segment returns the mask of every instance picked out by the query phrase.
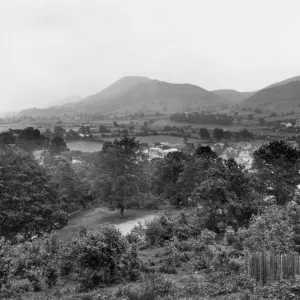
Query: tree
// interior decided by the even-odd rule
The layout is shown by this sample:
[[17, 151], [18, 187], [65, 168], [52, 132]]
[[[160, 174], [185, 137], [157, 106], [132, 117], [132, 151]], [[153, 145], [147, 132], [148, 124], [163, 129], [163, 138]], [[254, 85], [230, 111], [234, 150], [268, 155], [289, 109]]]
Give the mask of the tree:
[[253, 158], [254, 158], [252, 167], [260, 181], [263, 183], [265, 193], [270, 196], [274, 197], [278, 205], [284, 205], [293, 197], [296, 188], [300, 183], [300, 176], [299, 172], [300, 160], [300, 150], [294, 148], [290, 146], [283, 141], [274, 141], [261, 147], [253, 153]]
[[197, 186], [192, 195], [193, 202], [202, 206], [208, 229], [218, 232], [220, 232], [222, 227], [220, 224], [230, 225], [236, 230], [240, 227], [247, 226], [253, 214], [257, 213], [259, 204], [256, 195], [253, 182], [253, 177], [243, 166], [236, 163], [234, 159], [224, 160], [226, 161], [219, 160], [208, 169], [205, 180]]
[[116, 139], [114, 142], [105, 142], [103, 145], [102, 152], [99, 156], [99, 169], [106, 174], [106, 181], [109, 186], [108, 196], [108, 200], [112, 208], [118, 208], [122, 217], [123, 217], [125, 209], [138, 205], [134, 201], [134, 196], [136, 196], [139, 190], [139, 185], [140, 163], [139, 163], [143, 155], [141, 150], [140, 143], [133, 138], [127, 137], [123, 137], [119, 140]]
[[225, 130], [224, 131], [224, 139], [230, 140], [232, 137], [232, 132]]
[[40, 234], [61, 228], [67, 224], [67, 214], [61, 210], [59, 194], [52, 183], [52, 177], [38, 163], [31, 155], [25, 155], [8, 149], [0, 152], [0, 211], [0, 236], [4, 236], [9, 238], [13, 238], [19, 233], [23, 234], [26, 239], [35, 234]]
[[107, 133], [107, 129], [103, 124], [99, 126], [99, 129], [100, 133]]
[[174, 152], [168, 154], [165, 158], [157, 161], [156, 171], [154, 175], [153, 185], [156, 193], [159, 194], [164, 194], [168, 198], [177, 199], [174, 201], [178, 204], [181, 200], [180, 190], [180, 186], [177, 182], [180, 174], [184, 171], [184, 163], [187, 157], [187, 155], [182, 152]]
[[12, 133], [13, 132], [2, 132], [4, 133], [0, 133], [0, 149], [4, 149], [8, 144], [14, 144], [15, 142], [15, 138]]
[[195, 150], [194, 155], [187, 157], [184, 163], [184, 168], [182, 173], [178, 177], [177, 183], [180, 188], [183, 199], [188, 199], [195, 188], [196, 188], [197, 184], [201, 184], [206, 177], [207, 172], [210, 167], [215, 163], [216, 163], [218, 159], [218, 155], [208, 146], [200, 146]]
[[66, 211], [71, 212], [77, 209], [81, 206], [84, 210], [86, 208], [88, 198], [88, 194], [91, 189], [89, 182], [86, 182], [86, 178], [83, 176], [79, 177], [79, 176], [71, 166], [71, 164], [67, 161], [60, 161], [56, 166], [52, 167], [52, 176], [57, 186], [57, 190], [61, 196], [65, 212]]
[[264, 126], [266, 123], [265, 119], [263, 118], [259, 118], [259, 124], [262, 126]]
[[208, 130], [206, 129], [208, 128], [200, 128], [199, 134], [201, 138], [201, 139], [205, 140], [210, 139], [210, 134]]
[[213, 132], [214, 138], [219, 141], [220, 140], [224, 138], [224, 130], [220, 128], [215, 128]]
[[265, 208], [263, 214], [254, 217], [251, 221], [248, 230], [241, 230], [238, 234], [243, 241], [243, 245], [245, 249], [255, 252], [270, 251], [276, 254], [285, 254], [296, 250], [296, 245], [294, 239], [295, 232], [294, 231], [293, 221], [288, 210], [276, 205]]
[[128, 130], [124, 128], [122, 131], [122, 135], [126, 137], [127, 136], [129, 135], [129, 131]]
[[246, 140], [250, 140], [254, 138], [254, 134], [246, 129], [241, 130], [239, 133], [238, 131], [238, 135], [241, 139]]
[[49, 149], [52, 154], [56, 155], [60, 153], [68, 150], [66, 143], [63, 138], [55, 136], [52, 140]]
[[54, 135], [58, 137], [64, 138], [65, 133], [66, 135], [66, 130], [61, 126], [55, 126], [54, 131]]

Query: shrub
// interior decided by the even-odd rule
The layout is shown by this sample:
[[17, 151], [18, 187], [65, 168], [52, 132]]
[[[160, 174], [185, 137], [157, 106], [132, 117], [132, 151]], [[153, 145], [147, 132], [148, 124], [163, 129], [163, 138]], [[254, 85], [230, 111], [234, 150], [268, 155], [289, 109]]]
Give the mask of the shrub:
[[275, 205], [265, 209], [262, 215], [256, 216], [251, 220], [249, 228], [246, 230], [239, 230], [238, 234], [240, 239], [243, 240], [243, 244], [244, 248], [250, 251], [257, 252], [265, 251], [269, 251], [280, 254], [281, 253], [287, 253], [296, 250], [296, 246], [293, 239], [294, 235], [294, 231], [293, 225], [286, 209]]
[[238, 272], [242, 269], [243, 265], [243, 264], [240, 260], [236, 259], [231, 259], [228, 263], [228, 268], [229, 270], [234, 272]]
[[127, 241], [131, 244], [136, 244], [140, 250], [146, 247], [146, 240], [145, 229], [141, 223], [137, 224], [139, 225], [134, 226], [130, 233], [129, 232], [126, 236]]
[[0, 241], [0, 288], [8, 282], [11, 265], [12, 261], [12, 257], [10, 255], [11, 243], [3, 238], [1, 238]]
[[167, 274], [176, 274], [177, 272], [177, 268], [181, 266], [183, 262], [188, 260], [189, 258], [185, 252], [181, 253], [177, 247], [178, 241], [175, 237], [174, 240], [170, 242], [165, 246], [164, 251], [162, 255], [162, 260], [163, 264], [162, 265], [159, 269], [160, 272]]
[[160, 204], [161, 204], [161, 199], [158, 197], [150, 193], [144, 193], [146, 194], [140, 193], [138, 196], [139, 201], [138, 201], [140, 210], [141, 209], [148, 210], [153, 210], [158, 209]]
[[129, 244], [119, 231], [114, 226], [104, 225], [97, 231], [89, 231], [84, 235], [71, 240], [63, 253], [62, 260], [67, 263], [64, 267], [65, 270], [69, 268], [75, 275], [80, 284], [79, 289], [82, 291], [91, 289], [95, 287], [121, 281], [124, 272], [124, 268], [127, 268], [126, 275], [130, 273], [135, 266], [131, 265], [132, 261], [124, 265], [124, 258], [130, 256], [128, 251], [132, 254]]
[[146, 224], [145, 233], [147, 242], [151, 245], [158, 245], [163, 246], [165, 241], [166, 241], [170, 240], [173, 236], [173, 232], [174, 220], [170, 217], [165, 214], [164, 214], [159, 217]]
[[165, 279], [163, 275], [157, 273], [155, 274], [150, 274], [146, 276], [145, 281], [137, 285], [130, 284], [118, 290], [115, 296], [119, 298], [125, 297], [123, 298], [130, 300], [153, 300], [160, 299], [166, 296], [171, 296], [175, 294], [177, 289], [172, 281]]

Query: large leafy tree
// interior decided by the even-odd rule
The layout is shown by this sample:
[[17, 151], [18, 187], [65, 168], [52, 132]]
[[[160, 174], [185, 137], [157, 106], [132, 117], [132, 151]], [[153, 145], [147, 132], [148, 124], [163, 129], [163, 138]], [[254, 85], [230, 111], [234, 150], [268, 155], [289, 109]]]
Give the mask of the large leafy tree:
[[67, 160], [64, 160], [55, 165], [50, 168], [52, 172], [51, 173], [56, 184], [57, 190], [60, 194], [63, 202], [64, 210], [71, 212], [81, 207], [84, 209], [86, 209], [88, 198], [89, 191], [91, 190], [91, 186], [90, 182], [83, 174], [79, 175]]
[[180, 152], [176, 152], [170, 153], [163, 159], [159, 159], [157, 162], [156, 171], [154, 174], [154, 179], [153, 184], [155, 188], [155, 192], [158, 194], [165, 194], [166, 198], [176, 199], [175, 202], [179, 202], [177, 204], [181, 201], [180, 188], [178, 181], [179, 175], [183, 172], [184, 168], [184, 164], [188, 156], [184, 153], [179, 151]]
[[224, 138], [224, 130], [221, 128], [215, 128], [213, 131], [213, 135], [215, 139], [219, 141], [220, 140]]
[[34, 234], [39, 234], [61, 228], [67, 224], [67, 214], [61, 210], [60, 199], [59, 195], [51, 181], [51, 177], [42, 166], [40, 166], [32, 156], [6, 149], [0, 152], [0, 236], [12, 238], [19, 233], [24, 234], [26, 239]]
[[210, 139], [210, 134], [207, 128], [200, 128], [199, 134], [201, 138], [201, 139], [205, 140]]
[[183, 172], [179, 176], [177, 182], [181, 188], [182, 198], [187, 200], [191, 194], [194, 189], [195, 189], [197, 184], [201, 184], [206, 177], [207, 171], [213, 164], [217, 162], [218, 158], [217, 154], [208, 146], [200, 146], [195, 150], [194, 154], [187, 158], [184, 164]]
[[56, 155], [60, 154], [62, 152], [69, 150], [67, 147], [65, 140], [63, 138], [56, 136], [52, 139], [49, 149], [51, 154]]
[[112, 207], [120, 209], [121, 216], [124, 216], [124, 210], [137, 205], [134, 200], [139, 191], [139, 176], [141, 172], [141, 168], [140, 163], [143, 157], [143, 152], [142, 154], [140, 143], [133, 138], [127, 137], [123, 137], [119, 140], [116, 139], [114, 142], [105, 142], [102, 149], [98, 156], [98, 162], [96, 165], [101, 173], [106, 175], [105, 181], [107, 186], [106, 191], [107, 199]]
[[192, 195], [192, 200], [197, 204], [202, 206], [205, 215], [204, 217], [208, 223], [211, 230], [220, 231], [220, 224], [232, 226], [235, 230], [242, 226], [247, 226], [252, 215], [258, 212], [259, 201], [256, 196], [254, 180], [253, 176], [241, 165], [237, 164], [233, 158], [225, 161], [219, 160], [209, 168], [205, 179], [201, 184], [197, 186]]
[[300, 162], [300, 150], [294, 148], [290, 146], [283, 141], [275, 141], [264, 145], [254, 152], [253, 156], [254, 158], [252, 167], [256, 174], [262, 184], [262, 188], [265, 193], [270, 196], [273, 196], [278, 205], [285, 205], [293, 196], [297, 187], [300, 183], [300, 176], [299, 172]]

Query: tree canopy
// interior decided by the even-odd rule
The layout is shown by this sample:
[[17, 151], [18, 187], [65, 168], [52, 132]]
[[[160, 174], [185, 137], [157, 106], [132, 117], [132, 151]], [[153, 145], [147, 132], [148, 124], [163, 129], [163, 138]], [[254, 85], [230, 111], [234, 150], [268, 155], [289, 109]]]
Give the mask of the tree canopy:
[[42, 166], [40, 166], [32, 156], [6, 149], [0, 152], [0, 236], [5, 236], [11, 238], [20, 233], [27, 237], [44, 232], [49, 232], [54, 229], [62, 228], [67, 222], [67, 217], [66, 213], [62, 211], [59, 199], [59, 195], [51, 181], [51, 177]]
[[109, 202], [111, 207], [120, 209], [122, 217], [125, 209], [135, 206], [134, 196], [139, 192], [139, 175], [141, 172], [140, 162], [143, 155], [141, 150], [140, 143], [133, 138], [127, 137], [122, 137], [121, 139], [117, 139], [113, 142], [105, 142], [102, 149], [98, 156], [99, 161], [97, 164], [100, 169], [106, 176], [105, 180], [108, 187], [107, 199]]
[[263, 190], [266, 194], [275, 198], [277, 204], [283, 205], [292, 199], [296, 188], [300, 183], [300, 176], [299, 172], [300, 160], [300, 150], [294, 148], [290, 146], [283, 141], [275, 141], [264, 145], [254, 152], [253, 156], [254, 158], [252, 167], [256, 173], [260, 181], [263, 186]]

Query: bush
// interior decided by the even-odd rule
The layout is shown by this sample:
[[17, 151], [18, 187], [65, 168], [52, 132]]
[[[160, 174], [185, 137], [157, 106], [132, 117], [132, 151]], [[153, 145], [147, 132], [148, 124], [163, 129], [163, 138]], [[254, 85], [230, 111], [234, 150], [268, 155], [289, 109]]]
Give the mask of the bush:
[[243, 265], [243, 264], [240, 260], [236, 259], [231, 259], [228, 263], [228, 268], [229, 270], [234, 272], [238, 272], [242, 269]]
[[240, 240], [243, 240], [243, 247], [248, 250], [254, 252], [270, 251], [274, 253], [288, 253], [297, 249], [294, 240], [294, 226], [286, 208], [275, 205], [265, 209], [262, 215], [253, 217], [247, 230], [239, 230], [238, 233]]
[[139, 225], [134, 226], [134, 228], [132, 228], [131, 232], [126, 235], [126, 237], [127, 241], [131, 244], [136, 244], [140, 250], [146, 247], [146, 240], [145, 229], [141, 223], [137, 224]]
[[275, 299], [273, 300], [281, 299], [290, 300], [295, 299], [299, 299], [300, 297], [300, 282], [299, 277], [296, 277], [296, 280], [290, 279], [292, 280], [283, 280], [276, 282], [271, 283], [263, 286], [258, 286], [255, 292], [255, 296], [257, 297], [257, 296], [264, 299]]
[[76, 276], [76, 278], [80, 284], [79, 290], [84, 291], [100, 286], [121, 281], [124, 275], [129, 278], [134, 271], [133, 270], [138, 267], [136, 261], [136, 250], [129, 246], [129, 244], [126, 239], [114, 226], [105, 225], [97, 231], [89, 231], [84, 235], [79, 236], [76, 238], [71, 240], [65, 249], [62, 258], [64, 262], [64, 270], [72, 271]]
[[155, 274], [150, 274], [146, 276], [145, 281], [139, 284], [140, 285], [135, 285], [131, 284], [119, 289], [115, 296], [119, 298], [125, 297], [123, 298], [130, 300], [153, 300], [160, 299], [166, 296], [170, 296], [175, 295], [177, 289], [172, 281], [165, 279], [163, 275], [157, 273]]
[[162, 255], [162, 260], [163, 264], [162, 265], [159, 269], [160, 272], [167, 274], [176, 274], [177, 272], [177, 268], [181, 266], [183, 262], [188, 260], [189, 258], [185, 252], [180, 252], [177, 246], [178, 245], [178, 241], [175, 237], [174, 240], [170, 242], [165, 246], [164, 251]]
[[145, 233], [147, 242], [151, 245], [158, 245], [163, 246], [165, 241], [166, 241], [170, 240], [173, 236], [173, 232], [174, 220], [170, 217], [165, 214], [164, 214], [159, 217], [146, 224]]
[[[60, 247], [56, 235], [52, 234], [53, 235], [47, 235], [33, 241], [26, 241], [26, 242], [13, 245], [7, 242], [1, 240], [0, 245], [0, 251], [1, 285], [5, 285], [6, 291], [17, 292], [22, 290], [27, 291], [27, 290], [40, 291], [44, 283], [51, 287], [56, 284], [58, 277], [59, 253]], [[5, 248], [6, 256], [1, 253]], [[7, 262], [4, 265], [3, 262]]]
[[140, 193], [138, 196], [138, 200], [139, 206], [140, 209], [149, 210], [153, 210], [158, 209], [160, 204], [161, 204], [161, 200], [159, 197], [155, 196], [150, 193], [146, 193], [144, 194]]

